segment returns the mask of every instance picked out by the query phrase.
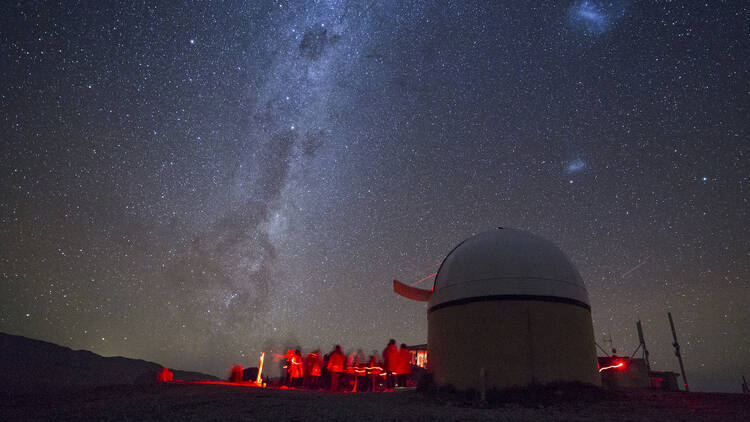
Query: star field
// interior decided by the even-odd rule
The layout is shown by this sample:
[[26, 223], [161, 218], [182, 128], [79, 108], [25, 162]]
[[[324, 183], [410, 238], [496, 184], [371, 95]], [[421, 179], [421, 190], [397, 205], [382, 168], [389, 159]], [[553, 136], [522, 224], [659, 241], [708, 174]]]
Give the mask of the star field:
[[740, 376], [750, 370], [750, 206], [748, 202], [750, 141], [749, 8], [741, 2], [713, 3], [602, 1], [544, 2], [540, 5], [331, 1], [295, 2], [205, 2], [79, 6], [23, 2], [0, 9], [0, 273], [0, 330], [107, 355], [120, 355], [223, 376], [231, 364], [254, 365], [260, 352], [279, 351], [288, 347], [381, 350], [390, 338], [413, 345], [426, 342], [426, 305], [399, 298], [391, 291], [391, 279], [412, 283], [434, 272], [444, 256], [462, 239], [499, 225], [529, 230], [557, 243], [578, 267], [590, 293], [597, 343], [627, 356], [637, 347], [636, 320], [642, 320], [653, 369], [678, 371], [666, 314], [673, 313], [692, 390], [739, 391]]

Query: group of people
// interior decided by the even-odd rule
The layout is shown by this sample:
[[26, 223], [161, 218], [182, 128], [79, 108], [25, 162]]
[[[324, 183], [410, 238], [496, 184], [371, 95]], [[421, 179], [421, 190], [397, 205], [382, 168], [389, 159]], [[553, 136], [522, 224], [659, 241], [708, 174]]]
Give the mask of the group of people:
[[284, 383], [287, 387], [296, 388], [316, 389], [323, 388], [334, 392], [341, 391], [346, 388], [350, 391], [379, 391], [381, 387], [381, 378], [385, 376], [385, 390], [393, 390], [396, 386], [405, 387], [411, 370], [411, 353], [405, 344], [401, 344], [400, 351], [396, 345], [395, 340], [391, 339], [382, 354], [382, 362], [378, 360], [375, 352], [366, 359], [361, 349], [346, 356], [340, 345], [336, 345], [330, 353], [322, 356], [319, 349], [309, 353], [303, 358], [300, 350], [289, 350], [284, 357], [285, 378]]

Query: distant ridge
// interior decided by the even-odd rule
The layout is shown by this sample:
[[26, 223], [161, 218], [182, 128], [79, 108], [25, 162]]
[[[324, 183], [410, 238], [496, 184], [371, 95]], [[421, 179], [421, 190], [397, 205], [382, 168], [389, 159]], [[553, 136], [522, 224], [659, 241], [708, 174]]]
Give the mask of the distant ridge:
[[[38, 389], [88, 387], [112, 385], [155, 383], [158, 371], [164, 367], [160, 364], [143, 360], [120, 357], [105, 357], [86, 350], [75, 350], [47, 342], [4, 333], [0, 333], [0, 392], [30, 392]], [[170, 368], [174, 374], [174, 380], [219, 380], [215, 376], [200, 373], [176, 370]]]

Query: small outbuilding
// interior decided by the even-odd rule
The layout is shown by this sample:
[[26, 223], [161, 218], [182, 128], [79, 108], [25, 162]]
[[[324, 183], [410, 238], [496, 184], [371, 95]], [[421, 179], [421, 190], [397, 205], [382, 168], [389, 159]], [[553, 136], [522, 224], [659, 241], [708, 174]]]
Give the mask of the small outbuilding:
[[417, 289], [394, 280], [394, 290], [404, 297], [428, 302], [428, 342], [429, 364], [437, 385], [450, 385], [459, 390], [504, 388], [561, 382], [580, 382], [600, 386], [589, 298], [583, 282], [576, 268], [560, 249], [548, 240], [522, 230], [498, 228], [467, 239], [454, 248], [443, 261], [437, 273], [432, 291]]
[[602, 386], [607, 389], [614, 390], [648, 389], [650, 383], [648, 367], [644, 359], [636, 359], [625, 357], [615, 356], [598, 357], [599, 370], [602, 381]]

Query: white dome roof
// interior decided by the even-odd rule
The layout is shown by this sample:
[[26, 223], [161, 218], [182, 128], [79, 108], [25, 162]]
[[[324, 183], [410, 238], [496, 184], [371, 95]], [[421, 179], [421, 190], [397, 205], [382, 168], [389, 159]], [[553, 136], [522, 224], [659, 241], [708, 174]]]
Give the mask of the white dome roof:
[[448, 254], [438, 271], [429, 304], [430, 309], [438, 305], [446, 306], [450, 303], [478, 300], [509, 299], [547, 300], [572, 303], [589, 308], [590, 304], [587, 292], [582, 279], [576, 268], [560, 249], [548, 240], [525, 231], [505, 228], [500, 228], [479, 234], [464, 241]]

